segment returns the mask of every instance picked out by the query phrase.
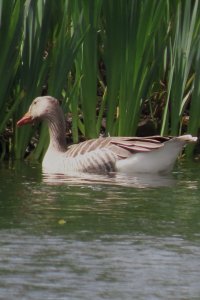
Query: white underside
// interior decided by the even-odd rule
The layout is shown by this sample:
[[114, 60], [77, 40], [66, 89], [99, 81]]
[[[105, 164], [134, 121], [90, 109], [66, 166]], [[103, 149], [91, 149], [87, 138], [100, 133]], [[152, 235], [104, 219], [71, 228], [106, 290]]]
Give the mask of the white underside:
[[65, 172], [65, 159], [64, 155], [61, 155], [54, 151], [47, 151], [47, 152], [44, 157], [42, 164], [43, 172], [47, 173], [51, 173], [64, 174]]
[[178, 140], [173, 139], [164, 143], [162, 147], [156, 150], [149, 152], [137, 153], [127, 159], [118, 161], [116, 163], [116, 167], [117, 171], [129, 174], [136, 173], [166, 173], [171, 171], [180, 152], [181, 152], [185, 142]]

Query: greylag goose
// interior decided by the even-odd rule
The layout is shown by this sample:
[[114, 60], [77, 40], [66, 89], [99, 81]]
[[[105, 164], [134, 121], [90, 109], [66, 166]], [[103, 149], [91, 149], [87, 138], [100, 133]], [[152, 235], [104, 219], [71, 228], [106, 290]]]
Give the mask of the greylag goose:
[[177, 137], [163, 137], [159, 136], [145, 137], [109, 137], [93, 139], [71, 146], [67, 148], [65, 136], [65, 120], [63, 112], [59, 104], [58, 100], [50, 96], [43, 96], [34, 99], [28, 111], [16, 124], [20, 126], [30, 123], [34, 123], [38, 120], [46, 120], [49, 128], [50, 140], [49, 146], [43, 159], [42, 166], [45, 172], [65, 174], [71, 172], [91, 172], [95, 173], [114, 172], [121, 172], [130, 174], [135, 173], [154, 173], [167, 172], [171, 171], [178, 155], [187, 142], [196, 142], [197, 138], [190, 135], [184, 135]]

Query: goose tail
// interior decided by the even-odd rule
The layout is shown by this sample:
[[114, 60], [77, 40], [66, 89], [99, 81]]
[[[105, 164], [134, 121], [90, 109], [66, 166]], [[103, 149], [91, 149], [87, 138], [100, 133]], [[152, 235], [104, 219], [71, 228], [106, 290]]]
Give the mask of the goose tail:
[[189, 134], [185, 135], [184, 135], [173, 138], [184, 143], [193, 143], [197, 142], [198, 137], [197, 139], [197, 137], [193, 137], [192, 135]]
[[190, 135], [183, 135], [178, 137], [174, 137], [167, 141], [163, 143], [162, 147], [158, 149], [152, 151], [140, 153], [133, 155], [127, 159], [118, 161], [116, 165], [118, 171], [122, 172], [131, 173], [167, 173], [171, 171], [178, 156], [184, 147], [188, 143], [194, 143], [197, 141], [197, 137], [193, 137]]

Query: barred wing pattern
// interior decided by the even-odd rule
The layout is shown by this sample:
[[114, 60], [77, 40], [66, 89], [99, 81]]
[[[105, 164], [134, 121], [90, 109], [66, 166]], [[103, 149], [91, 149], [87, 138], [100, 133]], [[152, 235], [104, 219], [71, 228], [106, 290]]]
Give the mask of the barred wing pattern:
[[115, 164], [117, 160], [124, 159], [129, 157], [135, 153], [144, 152], [148, 152], [162, 147], [164, 142], [170, 140], [170, 138], [168, 138], [157, 136], [152, 137], [139, 138], [135, 137], [109, 137], [105, 138], [93, 139], [83, 142], [79, 144], [70, 146], [65, 154], [68, 161], [67, 165], [68, 169], [77, 170], [75, 171], [93, 172], [98, 170], [100, 172], [110, 172], [115, 171]]
[[115, 153], [120, 158], [128, 158], [131, 154], [139, 152], [145, 152], [157, 149], [163, 146], [163, 142], [165, 142], [171, 139], [170, 137], [153, 136], [151, 137], [144, 137], [139, 138], [135, 137], [109, 137], [103, 138], [93, 139], [77, 144], [68, 147], [66, 154], [69, 157], [74, 157], [78, 155], [87, 153], [95, 150], [104, 148], [109, 149]]

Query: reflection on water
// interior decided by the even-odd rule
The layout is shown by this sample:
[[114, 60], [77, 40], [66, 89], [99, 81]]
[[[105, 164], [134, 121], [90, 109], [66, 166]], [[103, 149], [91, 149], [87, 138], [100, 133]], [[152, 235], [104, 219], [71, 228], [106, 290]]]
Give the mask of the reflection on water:
[[122, 174], [114, 173], [107, 175], [102, 175], [83, 173], [77, 173], [70, 175], [57, 174], [53, 174], [43, 173], [43, 182], [50, 184], [71, 184], [78, 185], [85, 184], [83, 185], [92, 184], [117, 185], [118, 186], [141, 188], [152, 187], [169, 187], [175, 184], [176, 180], [171, 174], [166, 175], [152, 174], [135, 174], [132, 176], [126, 174]]
[[50, 176], [46, 174], [42, 174], [40, 166], [22, 164], [18, 163], [10, 166], [0, 166], [0, 299], [34, 300], [43, 299], [96, 299], [120, 299], [154, 300], [173, 299], [178, 300], [199, 299], [200, 291], [199, 281], [200, 275], [200, 169], [198, 163], [180, 164], [170, 176], [140, 175], [132, 177], [116, 174], [109, 176], [79, 174], [79, 176]]

